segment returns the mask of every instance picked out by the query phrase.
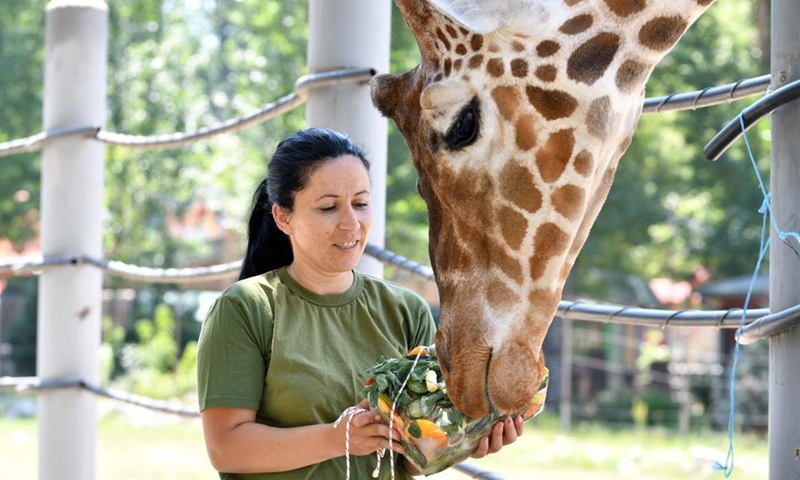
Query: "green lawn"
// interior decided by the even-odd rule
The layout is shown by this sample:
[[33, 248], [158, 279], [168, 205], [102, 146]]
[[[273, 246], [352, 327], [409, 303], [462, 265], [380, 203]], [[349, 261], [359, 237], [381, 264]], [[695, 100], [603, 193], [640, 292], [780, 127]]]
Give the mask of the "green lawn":
[[[482, 468], [493, 471], [509, 480], [536, 479], [635, 480], [679, 479], [683, 480], [724, 478], [723, 473], [711, 471], [713, 459], [723, 459], [727, 446], [727, 437], [723, 433], [702, 432], [684, 436], [662, 430], [614, 431], [597, 426], [582, 426], [567, 435], [558, 432], [557, 419], [544, 415], [528, 423], [524, 436], [500, 453], [472, 463]], [[99, 425], [97, 455], [97, 480], [168, 479], [195, 480], [211, 480], [218, 478], [206, 458], [199, 419], [190, 420], [134, 409], [134, 415], [111, 414], [103, 416]], [[22, 480], [37, 478], [37, 428], [35, 420], [13, 420], [0, 418], [0, 464], [3, 478]], [[768, 459], [766, 439], [737, 433], [735, 440], [736, 468], [731, 479], [767, 479]], [[469, 479], [468, 475], [447, 472], [431, 477], [439, 480]]]

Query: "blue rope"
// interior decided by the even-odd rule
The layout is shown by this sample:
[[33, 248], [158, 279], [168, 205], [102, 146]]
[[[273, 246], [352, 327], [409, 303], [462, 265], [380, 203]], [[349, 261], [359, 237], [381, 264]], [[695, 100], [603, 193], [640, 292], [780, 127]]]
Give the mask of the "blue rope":
[[714, 470], [723, 471], [726, 479], [732, 474], [734, 467], [734, 452], [733, 448], [734, 428], [735, 396], [734, 388], [735, 382], [735, 373], [739, 355], [740, 340], [745, 322], [746, 315], [762, 261], [770, 245], [770, 239], [768, 233], [767, 220], [768, 216], [772, 226], [783, 241], [792, 236], [800, 243], [800, 235], [796, 232], [783, 232], [778, 226], [771, 209], [770, 200], [770, 195], [766, 190], [747, 136], [743, 117], [741, 113], [739, 118], [747, 150], [757, 178], [764, 199], [758, 211], [762, 214], [762, 228], [758, 260], [753, 272], [746, 296], [734, 349], [734, 355], [730, 375], [730, 390], [729, 394], [730, 406], [728, 425], [728, 435], [729, 445], [725, 465], [715, 461]]

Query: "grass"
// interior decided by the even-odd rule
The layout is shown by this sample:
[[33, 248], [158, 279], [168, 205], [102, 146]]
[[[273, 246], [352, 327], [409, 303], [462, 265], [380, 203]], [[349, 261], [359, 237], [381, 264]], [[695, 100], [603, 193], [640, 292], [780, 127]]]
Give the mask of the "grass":
[[[525, 434], [515, 443], [504, 448], [500, 453], [470, 462], [477, 466], [492, 471], [509, 480], [535, 479], [540, 480], [563, 479], [602, 480], [723, 479], [722, 473], [712, 471], [713, 460], [723, 460], [727, 447], [727, 437], [724, 433], [703, 431], [681, 436], [672, 431], [658, 429], [636, 430], [612, 430], [596, 425], [581, 425], [567, 435], [558, 431], [558, 418], [544, 414], [527, 424]], [[98, 480], [176, 479], [186, 480], [212, 480], [218, 477], [207, 460], [199, 420], [179, 418], [164, 414], [152, 413], [133, 407], [125, 413], [104, 414], [99, 421], [96, 476]], [[4, 477], [24, 480], [37, 478], [37, 425], [35, 419], [16, 419], [0, 418], [0, 463]], [[768, 467], [767, 442], [765, 438], [736, 433], [736, 468], [730, 478], [744, 480], [766, 480]], [[457, 472], [445, 472], [428, 478], [439, 480], [465, 480], [470, 477]]]

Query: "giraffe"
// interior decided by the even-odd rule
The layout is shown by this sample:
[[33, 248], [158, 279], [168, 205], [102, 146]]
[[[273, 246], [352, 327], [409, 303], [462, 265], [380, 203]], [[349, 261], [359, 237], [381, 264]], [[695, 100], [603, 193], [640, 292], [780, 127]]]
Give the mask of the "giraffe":
[[417, 41], [421, 55], [420, 65], [406, 73], [375, 76], [371, 85], [373, 104], [387, 117], [393, 119], [411, 151], [419, 177], [417, 190], [427, 204], [430, 229], [429, 252], [441, 301], [440, 327], [435, 337], [439, 361], [451, 397], [456, 406], [471, 417], [521, 412], [529, 405], [546, 371], [541, 345], [556, 312], [567, 277], [608, 194], [620, 158], [629, 145], [641, 113], [645, 84], [655, 66], [714, 0], [395, 0]]

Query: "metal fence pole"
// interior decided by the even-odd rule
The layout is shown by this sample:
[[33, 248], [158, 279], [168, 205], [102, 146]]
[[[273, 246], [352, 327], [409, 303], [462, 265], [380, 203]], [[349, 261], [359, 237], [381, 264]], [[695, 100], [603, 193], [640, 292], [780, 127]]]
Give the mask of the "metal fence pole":
[[[794, 328], [770, 339], [769, 365], [769, 414], [770, 479], [800, 478], [800, 410], [797, 405], [800, 392], [797, 370], [800, 365], [800, 328]], [[794, 101], [774, 111], [772, 117], [771, 182], [770, 188], [772, 212], [780, 228], [787, 231], [800, 231], [800, 136], [800, 101]], [[774, 90], [800, 78], [800, 9], [798, 0], [773, 0], [772, 5], [772, 47], [771, 60], [772, 84]], [[792, 238], [783, 241], [772, 228], [770, 258], [770, 310], [776, 312], [800, 303], [800, 245]]]
[[[77, 125], [103, 125], [105, 117], [108, 25], [108, 7], [103, 0], [53, 0], [46, 8], [43, 128], [48, 130]], [[70, 137], [55, 140], [44, 148], [42, 157], [41, 238], [43, 255], [79, 255], [102, 256], [101, 222], [103, 201], [104, 147], [98, 142], [86, 138]], [[38, 377], [46, 381], [78, 378], [94, 383], [99, 380], [99, 361], [102, 271], [90, 265], [72, 265], [43, 271], [39, 280], [37, 363]], [[77, 388], [43, 392], [38, 401], [39, 449], [39, 479], [91, 480], [95, 478], [95, 456], [97, 421], [95, 395]]]
[[[389, 67], [391, 16], [391, 0], [310, 0], [309, 11], [308, 74], [346, 68], [371, 68], [379, 72], [387, 72]], [[321, 89], [309, 93], [306, 109], [307, 125], [327, 127], [346, 133], [365, 149], [372, 164], [372, 181], [371, 202], [374, 214], [372, 230], [368, 243], [383, 248], [385, 230], [387, 153], [387, 141], [388, 123], [373, 106], [367, 85], [348, 84]], [[359, 270], [379, 277], [383, 275], [383, 265], [372, 257], [364, 256], [358, 266]]]

